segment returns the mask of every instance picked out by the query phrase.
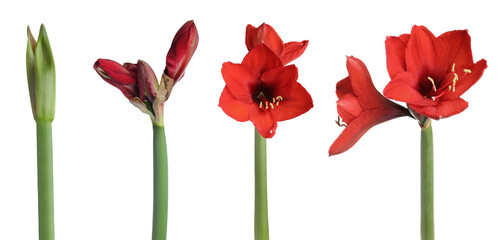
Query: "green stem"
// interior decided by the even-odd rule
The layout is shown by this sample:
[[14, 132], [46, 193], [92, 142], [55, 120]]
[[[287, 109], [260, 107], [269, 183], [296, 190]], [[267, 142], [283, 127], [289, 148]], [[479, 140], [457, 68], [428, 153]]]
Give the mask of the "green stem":
[[166, 240], [167, 228], [168, 197], [168, 169], [167, 154], [165, 134], [163, 126], [158, 126], [154, 124], [153, 127], [153, 141], [154, 149], [153, 147], [154, 173], [153, 172], [154, 180], [154, 192], [153, 215], [152, 240]]
[[39, 225], [39, 240], [54, 240], [55, 231], [54, 230], [54, 207], [53, 184], [53, 165], [52, 142], [52, 125], [51, 121], [45, 120], [36, 120], [37, 138], [37, 166], [38, 188], [38, 203]]
[[266, 140], [255, 129], [255, 217], [254, 226], [255, 240], [269, 240], [268, 214], [267, 189], [267, 173], [266, 150]]
[[433, 153], [433, 139], [432, 128], [430, 120], [429, 119], [421, 131], [421, 240], [434, 240], [434, 190]]

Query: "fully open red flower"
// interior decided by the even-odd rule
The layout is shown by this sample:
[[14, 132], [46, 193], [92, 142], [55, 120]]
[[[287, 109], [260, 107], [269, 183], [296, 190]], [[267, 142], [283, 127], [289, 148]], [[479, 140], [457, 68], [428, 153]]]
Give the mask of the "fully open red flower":
[[387, 67], [391, 80], [384, 90], [384, 95], [389, 98], [405, 102], [415, 111], [420, 114], [436, 120], [458, 114], [467, 108], [468, 103], [459, 97], [481, 78], [484, 70], [487, 66], [486, 60], [482, 59], [475, 64], [472, 57], [471, 40], [467, 31], [450, 31], [436, 37], [426, 28], [422, 26], [412, 26], [411, 35], [405, 34], [398, 37], [388, 37], [386, 41]]
[[265, 138], [270, 138], [274, 136], [278, 121], [284, 121], [298, 116], [306, 112], [314, 106], [311, 97], [302, 85], [297, 82], [298, 74], [297, 69], [294, 65], [284, 66], [278, 56], [264, 44], [258, 44], [246, 55], [241, 64], [237, 64], [229, 62], [224, 63], [221, 72], [226, 84], [220, 97], [219, 105], [226, 114], [236, 120], [242, 122], [250, 120], [255, 126], [259, 133]]
[[257, 28], [249, 24], [246, 29], [246, 45], [248, 50], [250, 51], [257, 45], [263, 43], [267, 45], [282, 61], [283, 65], [287, 65], [287, 64], [300, 56], [305, 50], [308, 44], [308, 39], [301, 42], [289, 42], [284, 44], [282, 40], [276, 32], [270, 25], [264, 23]]
[[398, 117], [410, 115], [407, 109], [387, 99], [376, 90], [365, 64], [359, 59], [352, 57], [347, 57], [347, 67], [349, 76], [338, 82], [336, 86], [336, 94], [338, 98], [337, 105], [338, 114], [346, 124], [345, 128], [331, 146], [329, 150], [329, 156], [339, 154], [346, 151], [350, 148], [373, 126]]

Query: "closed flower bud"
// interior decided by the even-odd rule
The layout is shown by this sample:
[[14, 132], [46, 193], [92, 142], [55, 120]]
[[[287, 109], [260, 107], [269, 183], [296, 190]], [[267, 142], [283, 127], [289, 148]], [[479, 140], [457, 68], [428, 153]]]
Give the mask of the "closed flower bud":
[[171, 46], [166, 58], [166, 67], [164, 71], [165, 75], [177, 82], [184, 76], [185, 69], [194, 53], [197, 47], [199, 39], [198, 33], [195, 25], [192, 20], [185, 23], [179, 30], [176, 34], [174, 38]]

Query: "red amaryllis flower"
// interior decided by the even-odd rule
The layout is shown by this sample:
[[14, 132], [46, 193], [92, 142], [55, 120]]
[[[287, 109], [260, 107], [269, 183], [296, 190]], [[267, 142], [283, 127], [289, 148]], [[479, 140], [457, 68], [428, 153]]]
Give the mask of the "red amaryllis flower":
[[282, 61], [283, 65], [287, 65], [287, 64], [300, 56], [305, 50], [308, 44], [308, 39], [301, 42], [289, 42], [284, 44], [282, 40], [276, 32], [270, 25], [264, 23], [257, 28], [249, 24], [246, 29], [246, 46], [250, 52], [256, 45], [263, 43], [267, 45]]
[[278, 56], [264, 44], [260, 44], [256, 46], [246, 55], [241, 64], [236, 64], [229, 62], [224, 63], [221, 70], [223, 78], [226, 84], [224, 88], [219, 101], [219, 105], [226, 114], [236, 120], [242, 122], [250, 120], [255, 126], [259, 133], [265, 138], [270, 138], [274, 136], [278, 121], [282, 121], [294, 118], [306, 112], [314, 106], [311, 97], [302, 85], [297, 82], [298, 74], [297, 69], [294, 65], [284, 66]]
[[179, 81], [183, 76], [185, 69], [194, 53], [198, 45], [199, 37], [196, 26], [192, 20], [187, 22], [179, 29], [174, 38], [170, 49], [166, 57], [166, 67], [164, 73], [175, 81], [175, 83]]
[[482, 59], [475, 64], [472, 57], [470, 38], [467, 30], [450, 31], [436, 37], [426, 28], [422, 26], [412, 26], [411, 35], [405, 34], [398, 37], [388, 37], [386, 41], [387, 67], [391, 80], [385, 88], [383, 93], [386, 97], [407, 103], [411, 109], [422, 115], [436, 120], [458, 114], [467, 108], [468, 103], [459, 97], [479, 80], [487, 66], [486, 60]]
[[114, 61], [106, 59], [98, 59], [95, 63], [93, 67], [102, 78], [102, 79], [119, 89], [123, 93], [126, 98], [131, 99], [139, 96], [138, 86], [137, 81], [137, 69], [135, 64], [126, 63], [122, 65]]
[[347, 67], [349, 76], [338, 82], [336, 86], [336, 94], [338, 98], [337, 105], [338, 114], [346, 124], [343, 131], [330, 147], [329, 152], [330, 156], [344, 152], [350, 148], [373, 126], [398, 117], [411, 115], [407, 109], [389, 100], [379, 93], [373, 84], [368, 71], [364, 63], [359, 59], [352, 57], [347, 57]]

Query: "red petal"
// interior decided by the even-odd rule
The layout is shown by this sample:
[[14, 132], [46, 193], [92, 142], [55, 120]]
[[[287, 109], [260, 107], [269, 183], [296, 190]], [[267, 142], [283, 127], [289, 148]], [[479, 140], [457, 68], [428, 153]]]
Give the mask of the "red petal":
[[141, 99], [145, 100], [146, 97], [152, 104], [157, 94], [158, 87], [158, 83], [157, 78], [154, 72], [150, 66], [145, 62], [141, 60], [138, 60], [137, 66], [138, 80], [138, 87]]
[[353, 94], [353, 89], [351, 83], [350, 77], [349, 76], [345, 78], [336, 83], [336, 94], [339, 99], [340, 99], [345, 95], [350, 93]]
[[284, 65], [286, 65], [297, 58], [303, 54], [307, 46], [309, 41], [305, 40], [306, 41], [298, 42], [291, 42], [284, 44], [285, 50], [283, 55], [281, 59]]
[[387, 68], [390, 78], [392, 79], [399, 73], [406, 71], [405, 50], [410, 36], [409, 34], [404, 34], [398, 37], [388, 36], [385, 42], [386, 52]]
[[413, 74], [408, 72], [403, 73], [399, 74], [387, 84], [383, 92], [384, 92], [385, 97], [399, 101], [405, 102], [408, 104], [412, 104], [420, 106], [431, 106], [436, 103], [431, 99], [426, 98], [419, 92], [418, 87], [416, 82], [416, 78]]
[[246, 40], [245, 40], [247, 48], [250, 52], [256, 45], [263, 43], [267, 45], [273, 52], [279, 56], [282, 56], [284, 52], [284, 43], [274, 29], [269, 25], [264, 23], [257, 28], [249, 24], [246, 29]]
[[349, 124], [358, 116], [363, 112], [363, 110], [358, 101], [356, 96], [352, 93], [349, 93], [342, 97], [338, 97], [337, 106], [338, 115], [342, 118], [345, 123]]
[[377, 109], [373, 109], [365, 111], [351, 122], [343, 131], [333, 143], [329, 150], [329, 156], [339, 154], [344, 152], [351, 148], [370, 128], [386, 121], [405, 115], [398, 112], [395, 114], [390, 114], [391, 112], [389, 110], [385, 111]]
[[293, 65], [288, 65], [290, 66], [282, 67], [270, 70], [262, 74], [261, 79], [262, 84], [263, 82], [263, 89], [264, 89], [271, 94], [271, 97], [275, 97], [280, 96], [284, 98], [288, 96], [291, 92], [295, 83], [296, 83], [298, 76], [298, 69]]
[[447, 57], [446, 52], [441, 43], [428, 29], [422, 26], [413, 26], [410, 39], [409, 40], [405, 52], [405, 56], [407, 68], [408, 71], [421, 76], [426, 74], [433, 78], [440, 77], [444, 77], [448, 68], [451, 67]]
[[276, 129], [277, 125], [276, 117], [274, 115], [273, 111], [265, 110], [260, 109], [257, 105], [253, 104], [251, 104], [249, 108], [249, 118], [256, 128], [261, 135], [265, 138], [272, 138], [275, 134]]
[[471, 67], [469, 68], [471, 72], [472, 73], [458, 73], [458, 76], [460, 76], [460, 78], [457, 82], [455, 86], [456, 87], [454, 92], [451, 91], [442, 97], [447, 99], [458, 98], [477, 82], [481, 77], [484, 71], [487, 67], [486, 59], [482, 59], [475, 64]]
[[241, 64], [236, 64], [228, 62], [223, 64], [221, 72], [226, 85], [235, 98], [244, 103], [248, 104], [253, 102], [253, 96], [255, 89], [259, 88], [260, 82], [260, 74], [256, 71], [245, 65]]
[[363, 108], [367, 109], [376, 107], [381, 105], [386, 100], [376, 89], [372, 81], [368, 71], [364, 63], [360, 59], [352, 57], [347, 57], [347, 67], [349, 75], [353, 90]]
[[185, 69], [193, 55], [197, 47], [199, 39], [198, 33], [195, 25], [193, 21], [188, 21], [179, 29], [174, 38], [172, 44], [168, 53], [166, 57], [166, 63], [165, 74], [177, 82], [181, 79], [184, 73]]
[[270, 49], [264, 44], [259, 44], [254, 47], [245, 57], [242, 62], [242, 64], [246, 65], [254, 69], [262, 74], [263, 73], [269, 70], [283, 66], [281, 61], [279, 57]]
[[437, 105], [433, 106], [424, 106], [408, 105], [418, 113], [433, 119], [438, 120], [442, 118], [446, 118], [459, 113], [466, 109], [468, 107], [468, 103], [464, 100], [460, 98], [454, 99], [441, 99]]
[[128, 69], [122, 65], [114, 61], [106, 59], [98, 59], [94, 65], [94, 69], [104, 78], [108, 78], [114, 81], [119, 84], [123, 84], [128, 85], [134, 84], [137, 82]]
[[467, 30], [459, 30], [447, 32], [439, 36], [438, 38], [444, 47], [447, 51], [448, 59], [449, 63], [455, 63], [457, 66], [473, 64], [472, 52], [471, 47], [471, 40]]
[[308, 111], [313, 107], [313, 103], [312, 99], [310, 95], [302, 85], [296, 82], [295, 82], [292, 90], [290, 94], [285, 97], [274, 109], [277, 115], [277, 121], [283, 121], [291, 119], [296, 117]]
[[250, 104], [246, 104], [239, 101], [233, 96], [227, 86], [223, 88], [223, 90], [219, 100], [219, 105], [226, 114], [237, 121], [243, 122], [249, 120], [249, 112]]

